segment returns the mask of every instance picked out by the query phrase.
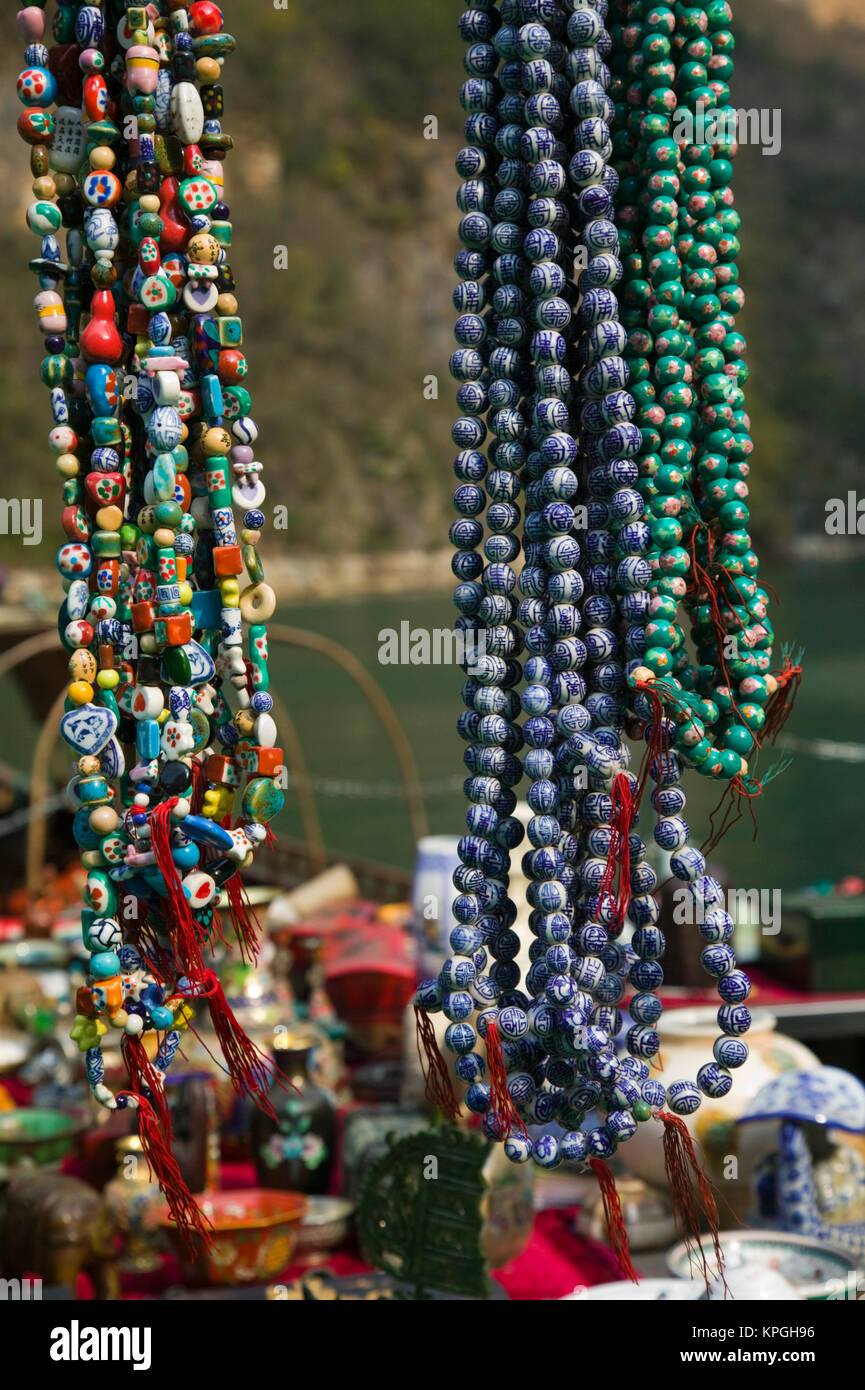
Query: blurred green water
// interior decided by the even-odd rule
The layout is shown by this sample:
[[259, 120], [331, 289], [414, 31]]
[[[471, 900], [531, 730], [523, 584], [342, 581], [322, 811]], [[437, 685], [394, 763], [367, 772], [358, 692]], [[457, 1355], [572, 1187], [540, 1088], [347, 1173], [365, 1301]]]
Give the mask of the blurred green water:
[[[295, 720], [311, 775], [321, 786], [316, 799], [328, 848], [406, 867], [413, 863], [414, 847], [404, 798], [397, 793], [400, 771], [377, 719], [347, 675], [316, 654], [271, 643], [272, 680]], [[414, 628], [448, 627], [453, 617], [448, 593], [281, 605], [277, 615], [280, 622], [323, 634], [343, 644], [373, 672], [401, 718], [419, 765], [431, 832], [459, 834], [463, 824], [461, 742], [454, 731], [462, 675], [456, 666], [379, 665], [380, 632], [408, 620]], [[817, 880], [865, 870], [862, 800], [863, 764], [827, 761], [797, 752], [790, 767], [769, 786], [758, 807], [759, 839], [752, 842], [750, 824], [742, 821], [726, 836], [720, 856], [736, 885], [790, 889]], [[805, 644], [805, 677], [787, 733], [804, 740], [863, 741], [863, 690], [865, 686], [865, 625], [862, 614], [865, 561], [830, 565], [794, 563], [773, 566], [771, 575], [783, 602], [774, 612], [778, 638]], [[25, 769], [39, 731], [15, 688], [0, 681], [0, 714], [6, 734], [0, 756], [8, 764]], [[688, 816], [699, 844], [720, 788], [691, 776]], [[277, 827], [284, 836], [301, 836], [303, 825], [292, 793]], [[764, 768], [780, 755], [769, 750], [763, 757]]]

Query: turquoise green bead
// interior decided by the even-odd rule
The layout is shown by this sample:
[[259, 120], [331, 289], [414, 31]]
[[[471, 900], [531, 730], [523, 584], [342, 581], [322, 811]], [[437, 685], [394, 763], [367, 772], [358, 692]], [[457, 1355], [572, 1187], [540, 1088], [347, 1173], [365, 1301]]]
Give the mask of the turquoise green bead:
[[244, 791], [241, 806], [242, 815], [247, 819], [260, 823], [267, 823], [283, 808], [285, 798], [283, 792], [271, 777], [256, 777], [250, 781]]

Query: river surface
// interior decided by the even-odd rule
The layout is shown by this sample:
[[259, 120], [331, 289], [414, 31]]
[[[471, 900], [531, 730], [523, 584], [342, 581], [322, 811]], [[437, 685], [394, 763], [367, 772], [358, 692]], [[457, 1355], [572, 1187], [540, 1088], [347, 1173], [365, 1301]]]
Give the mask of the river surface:
[[[414, 845], [395, 756], [372, 710], [345, 673], [320, 655], [273, 643], [271, 647], [272, 678], [296, 725], [315, 789], [318, 809], [328, 848], [403, 867], [413, 865]], [[462, 744], [455, 731], [462, 673], [452, 665], [379, 664], [380, 634], [407, 621], [414, 628], [448, 628], [454, 613], [447, 592], [279, 605], [278, 621], [336, 639], [367, 666], [395, 707], [415, 753], [423, 785], [430, 832], [461, 834], [464, 823]], [[754, 842], [750, 822], [741, 822], [726, 836], [719, 856], [735, 885], [788, 889], [865, 870], [862, 784], [865, 762], [830, 760], [797, 750], [789, 767], [769, 785], [757, 806], [760, 833]], [[785, 733], [799, 740], [865, 744], [865, 560], [835, 564], [791, 562], [775, 566], [769, 576], [781, 595], [781, 606], [773, 609], [778, 640], [804, 644], [805, 678]], [[0, 682], [0, 703], [9, 731], [1, 756], [5, 763], [25, 769], [38, 729], [7, 680]], [[721, 788], [692, 775], [687, 816], [700, 843]], [[291, 791], [276, 828], [287, 837], [303, 834], [296, 799]], [[783, 755], [770, 749], [762, 756], [763, 769]]]
[[[319, 812], [329, 846], [409, 867], [414, 849], [403, 798], [396, 796], [397, 764], [371, 710], [354, 693], [347, 677], [317, 656], [284, 648], [271, 653], [275, 679], [297, 724], [317, 790]], [[460, 834], [464, 823], [462, 744], [455, 731], [462, 674], [455, 666], [379, 665], [380, 632], [408, 620], [413, 628], [447, 627], [453, 616], [448, 594], [410, 595], [280, 607], [281, 621], [316, 630], [339, 641], [367, 664], [396, 708], [417, 757], [431, 832]], [[720, 855], [736, 884], [787, 889], [865, 871], [865, 844], [862, 789], [865, 763], [824, 759], [805, 752], [783, 753], [767, 749], [760, 760], [764, 769], [783, 758], [791, 764], [768, 785], [757, 806], [759, 833], [755, 843], [750, 820], [734, 827], [725, 838]], [[826, 740], [865, 744], [865, 563], [776, 565], [770, 577], [782, 600], [773, 610], [778, 641], [803, 644], [805, 677], [785, 733], [798, 741]], [[699, 844], [721, 788], [694, 775], [690, 776], [688, 818]], [[294, 806], [281, 817], [287, 833], [300, 833]]]

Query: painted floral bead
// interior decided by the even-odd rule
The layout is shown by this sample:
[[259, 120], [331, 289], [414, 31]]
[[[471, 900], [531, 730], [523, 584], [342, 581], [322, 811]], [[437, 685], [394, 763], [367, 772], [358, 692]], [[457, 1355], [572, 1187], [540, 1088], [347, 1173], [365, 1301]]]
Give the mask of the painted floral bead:
[[532, 1142], [531, 1158], [540, 1168], [551, 1169], [559, 1166], [563, 1160], [558, 1140], [552, 1134], [543, 1134]]

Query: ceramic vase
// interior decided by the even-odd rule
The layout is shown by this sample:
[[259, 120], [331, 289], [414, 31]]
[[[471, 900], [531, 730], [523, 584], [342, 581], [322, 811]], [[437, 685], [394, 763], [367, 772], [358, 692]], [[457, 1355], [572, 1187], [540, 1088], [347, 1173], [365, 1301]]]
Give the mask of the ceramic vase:
[[335, 1156], [336, 1113], [328, 1094], [316, 1084], [310, 1073], [310, 1060], [318, 1036], [310, 1029], [278, 1030], [273, 1048], [274, 1064], [286, 1084], [275, 1080], [269, 1091], [269, 1098], [276, 1113], [276, 1119], [255, 1108], [250, 1123], [250, 1139], [260, 1186], [318, 1195], [328, 1190]]

